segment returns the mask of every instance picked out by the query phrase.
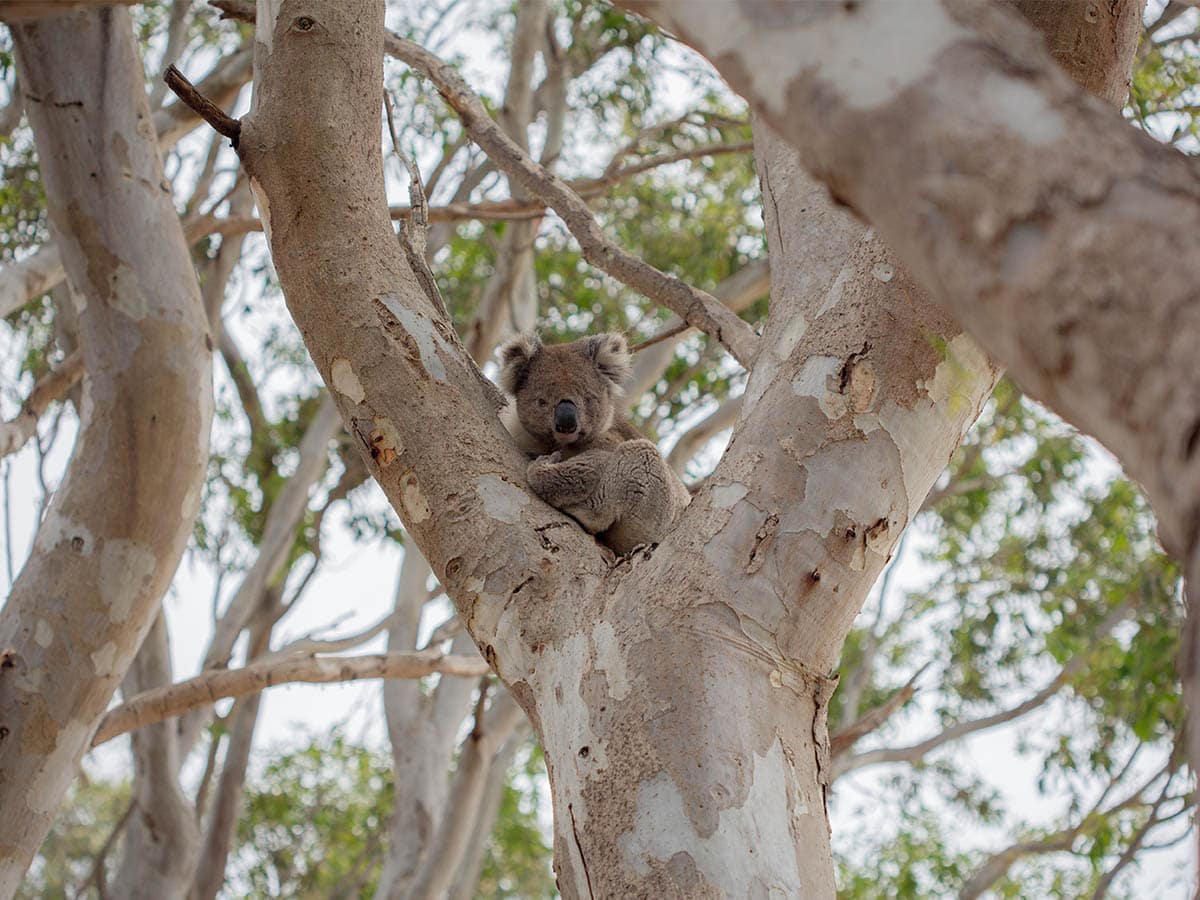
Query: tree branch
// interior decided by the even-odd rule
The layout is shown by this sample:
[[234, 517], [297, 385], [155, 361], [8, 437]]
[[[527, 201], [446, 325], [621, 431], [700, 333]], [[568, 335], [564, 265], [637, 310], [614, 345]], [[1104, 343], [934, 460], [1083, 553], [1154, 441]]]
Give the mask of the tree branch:
[[81, 379], [84, 369], [83, 353], [76, 349], [62, 363], [38, 379], [16, 417], [0, 426], [0, 458], [19, 451], [36, 432], [38, 422], [51, 403], [62, 399]]
[[662, 272], [607, 240], [584, 201], [561, 180], [531, 159], [490, 117], [480, 100], [453, 68], [422, 47], [390, 32], [385, 37], [385, 50], [432, 81], [448, 104], [456, 111], [472, 138], [506, 174], [547, 203], [561, 217], [578, 242], [588, 262], [652, 300], [670, 308], [691, 325], [716, 337], [745, 368], [750, 368], [759, 340], [750, 327], [712, 296]]
[[667, 457], [667, 461], [678, 473], [682, 474], [691, 460], [710, 439], [720, 432], [733, 426], [741, 410], [743, 395], [725, 398], [706, 416], [682, 434], [676, 442]]
[[483, 659], [445, 655], [440, 652], [415, 651], [410, 653], [389, 653], [350, 657], [308, 656], [264, 659], [233, 670], [208, 670], [188, 680], [140, 694], [105, 714], [90, 745], [94, 748], [124, 733], [227, 699], [257, 693], [269, 687], [290, 683], [336, 683], [369, 679], [412, 679], [436, 673], [462, 677], [477, 677], [491, 671]]
[[240, 121], [230, 116], [218, 105], [200, 93], [192, 83], [172, 64], [167, 67], [163, 79], [166, 84], [179, 98], [185, 104], [216, 131], [229, 139], [236, 150], [241, 130]]
[[[1090, 652], [1081, 652], [1072, 657], [1062, 668], [1057, 676], [1043, 688], [1023, 702], [1006, 710], [976, 719], [960, 722], [919, 743], [899, 748], [882, 748], [868, 751], [834, 762], [834, 778], [864, 766], [896, 762], [915, 762], [945, 744], [1016, 719], [1041, 706], [1066, 686], [1075, 675], [1085, 667], [1090, 657]], [[1113, 610], [1097, 628], [1090, 646], [1095, 646], [1115, 628], [1127, 615], [1133, 604], [1131, 600], [1126, 600]]]
[[835, 759], [847, 753], [858, 740], [882, 726], [897, 711], [913, 697], [917, 690], [916, 681], [930, 665], [926, 663], [900, 688], [881, 704], [869, 710], [856, 720], [832, 736], [830, 750], [831, 758]]

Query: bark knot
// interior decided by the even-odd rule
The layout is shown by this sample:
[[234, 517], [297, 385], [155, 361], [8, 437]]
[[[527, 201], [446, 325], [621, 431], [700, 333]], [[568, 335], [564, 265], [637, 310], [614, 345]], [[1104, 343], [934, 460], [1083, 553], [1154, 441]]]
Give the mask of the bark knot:
[[748, 561], [744, 571], [749, 575], [757, 573], [764, 565], [767, 552], [773, 544], [780, 520], [779, 514], [771, 513], [764, 521], [763, 525], [759, 528], [755, 535], [754, 541]]

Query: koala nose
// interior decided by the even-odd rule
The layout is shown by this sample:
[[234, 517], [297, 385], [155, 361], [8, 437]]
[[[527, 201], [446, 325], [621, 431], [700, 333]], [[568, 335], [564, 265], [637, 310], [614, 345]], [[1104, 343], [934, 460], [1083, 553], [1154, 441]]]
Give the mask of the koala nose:
[[571, 400], [562, 400], [556, 405], [554, 413], [554, 424], [556, 432], [564, 434], [573, 434], [579, 429], [578, 412], [576, 405]]

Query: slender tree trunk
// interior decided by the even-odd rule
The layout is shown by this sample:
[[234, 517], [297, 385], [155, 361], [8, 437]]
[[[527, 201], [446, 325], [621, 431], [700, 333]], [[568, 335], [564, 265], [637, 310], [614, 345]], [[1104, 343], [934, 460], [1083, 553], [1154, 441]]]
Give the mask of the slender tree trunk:
[[475, 814], [470, 837], [452, 887], [448, 895], [451, 900], [473, 900], [477, 894], [489, 841], [495, 826], [503, 798], [508, 775], [520, 747], [529, 741], [530, 726], [526, 723], [517, 727], [491, 762], [479, 807]]
[[495, 699], [484, 715], [477, 714], [474, 728], [465, 741], [458, 759], [447, 806], [443, 813], [436, 838], [409, 895], [414, 900], [444, 900], [461, 866], [488, 784], [490, 768], [496, 755], [514, 729], [525, 721], [524, 713], [508, 692], [503, 692]]
[[[120, 867], [113, 884], [115, 896], [132, 900], [172, 900], [185, 897], [190, 886], [199, 848], [199, 835], [194, 808], [180, 789], [178, 774], [180, 763], [175, 721], [168, 720], [139, 729], [131, 734], [134, 764], [134, 807], [126, 829]], [[172, 683], [172, 671], [166, 622], [161, 611], [142, 645], [123, 683], [126, 700], [144, 690]]]
[[[396, 803], [388, 824], [388, 846], [375, 894], [376, 900], [405, 897], [437, 831], [447, 796], [446, 772], [456, 735], [442, 736], [432, 721], [432, 699], [425, 698], [418, 683], [411, 680], [388, 681], [382, 686], [384, 707], [392, 753]], [[396, 593], [395, 613], [388, 631], [388, 650], [409, 651], [416, 649], [421, 613], [425, 603], [430, 569], [419, 550], [410, 543], [406, 548]], [[460, 722], [469, 713], [471, 682], [455, 685]], [[448, 685], [443, 680], [438, 690]]]
[[68, 474], [47, 511], [31, 555], [0, 616], [0, 859], [0, 897], [11, 896], [44, 837], [99, 718], [153, 620], [191, 532], [204, 474], [211, 409], [210, 340], [186, 243], [164, 181], [127, 11], [108, 8], [52, 17], [12, 28], [51, 219], [79, 303], [78, 322], [86, 373], [81, 410], [82, 425]]

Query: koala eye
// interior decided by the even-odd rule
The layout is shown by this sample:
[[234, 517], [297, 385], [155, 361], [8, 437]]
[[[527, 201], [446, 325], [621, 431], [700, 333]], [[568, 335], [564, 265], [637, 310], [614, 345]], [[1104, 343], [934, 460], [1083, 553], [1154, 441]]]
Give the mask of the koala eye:
[[548, 406], [547, 400], [538, 397], [536, 403], [539, 408], [544, 408]]

